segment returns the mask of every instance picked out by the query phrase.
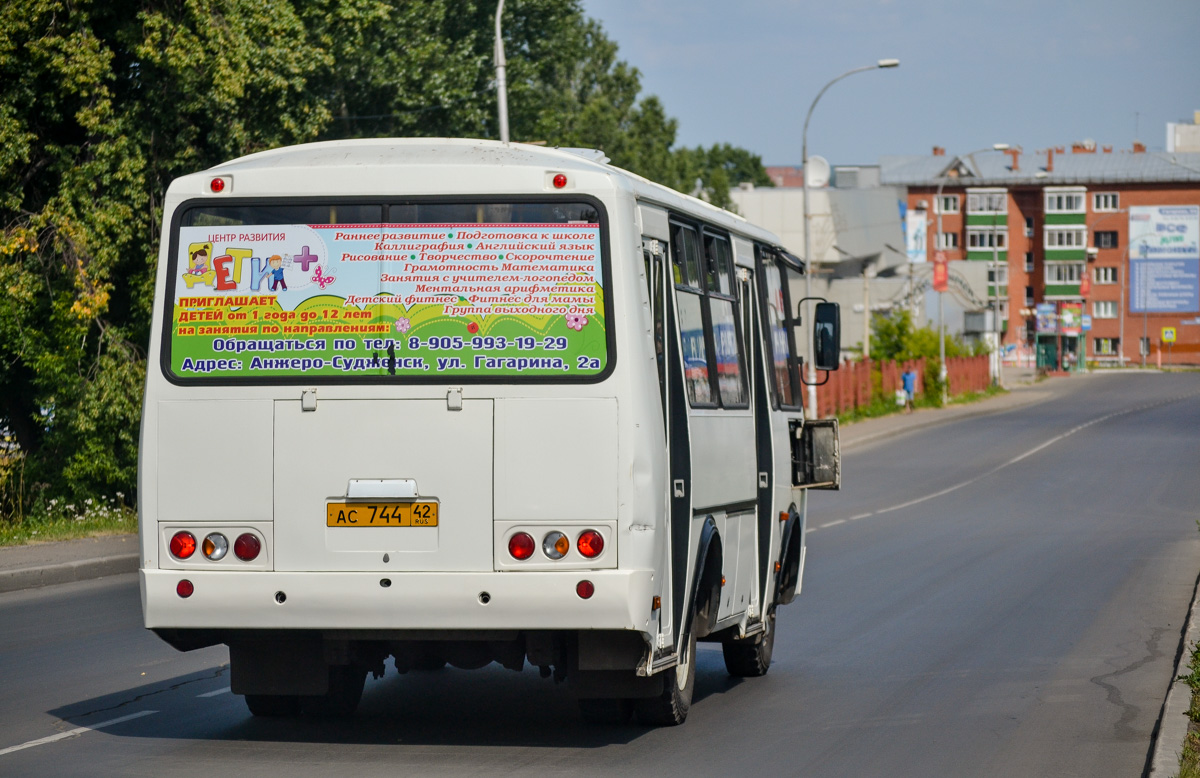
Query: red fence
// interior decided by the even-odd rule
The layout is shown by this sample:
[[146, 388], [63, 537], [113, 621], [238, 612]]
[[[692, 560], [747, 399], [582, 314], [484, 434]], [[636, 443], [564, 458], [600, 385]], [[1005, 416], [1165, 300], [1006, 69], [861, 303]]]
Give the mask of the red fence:
[[[916, 373], [916, 395], [925, 392], [926, 359], [922, 359], [903, 362], [863, 360], [843, 363], [839, 370], [829, 373], [829, 382], [817, 388], [818, 410], [821, 418], [844, 414], [857, 408], [869, 405], [877, 394], [886, 401], [892, 401], [897, 390], [902, 389], [902, 374], [911, 367]], [[989, 382], [988, 356], [947, 358], [948, 392], [950, 396], [986, 390]], [[872, 372], [877, 372], [880, 379], [878, 390], [874, 385]]]

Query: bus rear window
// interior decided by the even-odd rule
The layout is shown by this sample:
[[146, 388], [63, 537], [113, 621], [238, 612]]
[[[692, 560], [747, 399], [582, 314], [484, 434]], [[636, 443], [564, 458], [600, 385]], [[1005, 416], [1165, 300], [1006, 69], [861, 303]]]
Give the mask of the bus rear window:
[[167, 376], [179, 383], [220, 383], [571, 380], [597, 380], [605, 375], [611, 360], [605, 285], [605, 223], [598, 202], [400, 203], [276, 203], [202, 204], [180, 212], [173, 232], [162, 357]]

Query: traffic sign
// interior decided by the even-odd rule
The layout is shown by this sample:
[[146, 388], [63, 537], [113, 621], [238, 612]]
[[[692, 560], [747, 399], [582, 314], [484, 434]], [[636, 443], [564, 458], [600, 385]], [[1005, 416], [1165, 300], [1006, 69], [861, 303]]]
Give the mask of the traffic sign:
[[1173, 327], [1162, 327], [1162, 342], [1167, 343], [1174, 343], [1176, 340], [1176, 329]]

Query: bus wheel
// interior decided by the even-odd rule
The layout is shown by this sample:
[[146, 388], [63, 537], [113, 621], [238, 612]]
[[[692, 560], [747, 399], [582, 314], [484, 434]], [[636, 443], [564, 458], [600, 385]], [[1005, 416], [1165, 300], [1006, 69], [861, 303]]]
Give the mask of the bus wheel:
[[654, 726], [675, 726], [683, 723], [687, 717], [694, 692], [696, 643], [695, 618], [693, 618], [693, 626], [684, 645], [684, 652], [676, 666], [664, 672], [664, 690], [659, 696], [634, 700], [633, 704], [639, 720], [642, 724]]
[[257, 717], [278, 717], [293, 716], [299, 713], [300, 707], [300, 698], [295, 695], [271, 695], [249, 694], [244, 697], [251, 714]]
[[354, 665], [337, 665], [329, 667], [329, 687], [327, 693], [323, 695], [301, 697], [301, 708], [305, 714], [319, 717], [338, 718], [352, 715], [360, 702], [365, 683], [367, 669]]
[[582, 718], [589, 724], [602, 725], [622, 725], [627, 723], [631, 720], [633, 713], [633, 701], [626, 699], [578, 699], [578, 704]]
[[757, 677], [767, 674], [771, 661], [776, 628], [774, 608], [772, 608], [767, 620], [766, 631], [749, 639], [741, 640], [728, 640], [722, 643], [723, 656], [728, 673], [736, 677]]

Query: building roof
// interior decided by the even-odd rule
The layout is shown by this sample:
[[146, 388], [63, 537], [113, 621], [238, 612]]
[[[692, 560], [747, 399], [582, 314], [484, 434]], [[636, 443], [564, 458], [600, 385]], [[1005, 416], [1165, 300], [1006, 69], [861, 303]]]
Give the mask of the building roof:
[[[1012, 153], [1002, 153], [989, 150], [961, 157], [960, 176], [946, 181], [956, 186], [1043, 186], [1136, 183], [1200, 182], [1200, 153], [1136, 152], [1113, 152], [1063, 153], [1055, 150], [1051, 163], [1049, 151], [1023, 152], [1018, 155], [1018, 169], [1013, 169]], [[883, 156], [880, 160], [882, 184], [904, 186], [937, 185], [941, 178], [957, 159], [951, 152], [944, 155]]]

